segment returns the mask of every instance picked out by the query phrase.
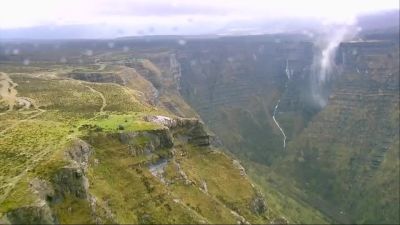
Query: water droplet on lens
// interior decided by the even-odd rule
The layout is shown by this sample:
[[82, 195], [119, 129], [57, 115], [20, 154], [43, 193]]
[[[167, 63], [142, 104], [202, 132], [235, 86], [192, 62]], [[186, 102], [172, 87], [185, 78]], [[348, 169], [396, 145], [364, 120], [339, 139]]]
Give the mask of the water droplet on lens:
[[89, 49], [90, 50], [86, 50], [85, 55], [90, 56], [94, 55], [93, 54], [93, 51]]
[[178, 42], [178, 44], [184, 46], [182, 45], [186, 45], [186, 41], [182, 39], [181, 38]]
[[264, 47], [265, 49], [264, 45], [260, 45], [258, 49], [259, 54], [260, 53], [263, 53], [264, 51]]

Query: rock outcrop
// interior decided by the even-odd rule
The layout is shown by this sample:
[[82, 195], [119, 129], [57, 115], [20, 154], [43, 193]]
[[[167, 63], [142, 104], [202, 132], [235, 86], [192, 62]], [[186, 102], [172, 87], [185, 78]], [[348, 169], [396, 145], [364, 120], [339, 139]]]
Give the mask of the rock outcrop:
[[36, 206], [30, 206], [26, 207], [18, 208], [7, 213], [6, 215], [6, 219], [4, 219], [4, 222], [7, 222], [13, 224], [56, 224], [57, 222], [53, 216], [51, 211], [49, 207], [47, 205], [42, 207]]
[[173, 137], [191, 144], [199, 146], [209, 146], [210, 144], [211, 135], [207, 132], [204, 125], [200, 120], [192, 118], [171, 118], [163, 116], [146, 116], [145, 120], [157, 123], [166, 127], [169, 129]]
[[253, 212], [260, 215], [267, 211], [267, 206], [264, 199], [261, 195], [257, 194], [259, 195], [255, 196], [251, 202], [250, 207], [252, 211]]
[[12, 224], [54, 224], [59, 222], [53, 211], [53, 206], [61, 203], [71, 196], [80, 199], [89, 199], [90, 195], [88, 192], [89, 183], [85, 173], [88, 166], [91, 149], [87, 143], [81, 140], [77, 139], [70, 144], [70, 147], [65, 150], [67, 158], [70, 163], [69, 165], [55, 170], [49, 181], [34, 178], [30, 183], [30, 187], [32, 191], [38, 198], [38, 203], [35, 205], [17, 208], [6, 213], [4, 220], [5, 221]]

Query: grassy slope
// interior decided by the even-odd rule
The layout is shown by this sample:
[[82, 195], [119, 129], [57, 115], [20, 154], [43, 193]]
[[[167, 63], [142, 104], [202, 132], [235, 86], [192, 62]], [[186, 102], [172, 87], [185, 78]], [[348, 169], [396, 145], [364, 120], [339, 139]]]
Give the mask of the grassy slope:
[[100, 136], [93, 140], [94, 154], [92, 160], [96, 160], [98, 163], [92, 166], [89, 171], [90, 187], [90, 192], [96, 197], [99, 208], [109, 208], [114, 216], [113, 221], [121, 223], [139, 223], [148, 220], [147, 222], [165, 222], [172, 223], [176, 222], [187, 223], [194, 223], [199, 222], [198, 218], [191, 216], [193, 215], [180, 205], [173, 202], [167, 191], [160, 182], [155, 179], [145, 167], [135, 166], [147, 162], [147, 158], [143, 156], [133, 157], [129, 152], [126, 145], [121, 144], [118, 140], [108, 138], [103, 136]]
[[[71, 140], [81, 135], [78, 127], [84, 124], [90, 124], [97, 116], [102, 103], [100, 96], [93, 92], [80, 82], [71, 80], [61, 80], [53, 76], [46, 76], [48, 70], [28, 70], [23, 73], [10, 73], [10, 77], [17, 85], [18, 96], [33, 99], [35, 104], [39, 109], [32, 107], [28, 110], [10, 112], [0, 115], [2, 126], [0, 141], [1, 161], [1, 203], [0, 213], [26, 205], [34, 204], [38, 199], [31, 191], [29, 187], [30, 180], [34, 177], [49, 179], [53, 171], [67, 164], [64, 160], [64, 155], [63, 151]], [[106, 96], [109, 101], [124, 106], [116, 110], [127, 110], [125, 104], [132, 113], [150, 110], [145, 106], [135, 101], [134, 96], [125, 94], [126, 90], [115, 85], [104, 84], [98, 89], [114, 93], [125, 93], [119, 98], [112, 98], [116, 96]], [[141, 125], [146, 122], [138, 122], [139, 118], [132, 123]], [[136, 128], [142, 129], [143, 125]], [[146, 125], [151, 129], [151, 125]], [[35, 73], [30, 75], [31, 71]], [[108, 114], [112, 112], [104, 112]]]
[[[78, 137], [85, 138], [94, 146], [88, 174], [90, 186], [89, 193], [96, 198], [96, 212], [103, 222], [134, 223], [198, 223], [202, 222], [223, 223], [235, 223], [238, 218], [231, 213], [232, 209], [251, 222], [263, 223], [274, 218], [270, 215], [256, 215], [250, 211], [250, 202], [256, 193], [248, 180], [243, 178], [230, 159], [222, 154], [184, 144], [179, 147], [178, 151], [189, 156], [180, 159], [182, 169], [195, 184], [187, 184], [180, 178], [173, 184], [165, 186], [145, 168], [147, 163], [159, 155], [165, 155], [164, 150], [149, 157], [143, 155], [133, 156], [126, 150], [128, 146], [123, 144], [108, 134], [116, 133], [120, 124], [124, 125], [124, 131], [134, 131], [158, 129], [157, 125], [143, 121], [143, 116], [150, 114], [170, 115], [166, 111], [153, 108], [139, 101], [134, 92], [114, 84], [97, 84], [57, 78], [56, 76], [36, 76], [42, 72], [35, 69], [35, 73], [9, 73], [10, 77], [18, 84], [18, 96], [33, 99], [37, 108], [2, 114], [0, 118], [4, 135], [0, 138], [1, 150], [1, 199], [0, 216], [10, 210], [29, 205], [39, 204], [39, 197], [29, 188], [32, 178], [38, 178], [50, 181], [55, 171], [69, 163], [65, 160], [64, 151], [72, 140]], [[95, 222], [88, 201], [67, 195], [64, 200], [51, 206], [60, 223], [84, 223]], [[166, 176], [181, 177], [180, 172], [170, 160]], [[83, 128], [88, 127], [100, 128], [98, 132], [91, 133], [89, 137]], [[209, 189], [207, 194], [200, 190], [202, 180], [206, 181]], [[103, 112], [99, 111], [105, 103], [99, 93], [106, 99], [107, 104]], [[34, 118], [30, 116], [38, 113]], [[88, 86], [97, 91], [91, 90]]]
[[246, 162], [245, 164], [249, 175], [263, 192], [267, 202], [274, 212], [276, 214], [282, 215], [292, 223], [321, 224], [326, 224], [331, 221], [319, 211], [305, 201], [302, 197], [304, 194], [302, 189], [299, 189], [294, 182], [274, 173], [272, 169], [264, 165], [251, 162]]

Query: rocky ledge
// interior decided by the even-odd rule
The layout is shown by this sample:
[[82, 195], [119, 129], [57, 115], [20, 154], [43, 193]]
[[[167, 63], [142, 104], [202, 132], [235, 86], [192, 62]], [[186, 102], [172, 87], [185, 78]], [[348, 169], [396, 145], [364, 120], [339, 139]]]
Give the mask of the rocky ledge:
[[169, 130], [173, 138], [177, 138], [178, 140], [182, 141], [198, 146], [209, 146], [210, 144], [211, 135], [207, 132], [204, 125], [200, 120], [193, 118], [172, 118], [164, 116], [146, 116], [144, 119], [149, 122], [156, 123], [165, 127]]

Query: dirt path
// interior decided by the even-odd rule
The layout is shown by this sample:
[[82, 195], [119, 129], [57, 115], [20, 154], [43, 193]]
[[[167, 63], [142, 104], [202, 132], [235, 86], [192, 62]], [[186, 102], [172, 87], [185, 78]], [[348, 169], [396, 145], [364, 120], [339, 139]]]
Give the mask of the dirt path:
[[[91, 83], [89, 82], [84, 82], [80, 80], [76, 80], [71, 78], [65, 78], [65, 80], [70, 80], [68, 81], [76, 82], [81, 85], [82, 85], [87, 88], [91, 90], [92, 92], [96, 93], [101, 97], [102, 101], [102, 105], [99, 111], [99, 112], [103, 112], [105, 107], [107, 106], [107, 102], [105, 96], [100, 92], [96, 90], [88, 85], [84, 84], [87, 83]], [[101, 64], [99, 65], [103, 65], [105, 64]]]
[[97, 65], [99, 66], [98, 71], [102, 71], [106, 68], [106, 64], [102, 63], [98, 63]]
[[88, 88], [93, 92], [96, 93], [101, 97], [102, 101], [102, 107], [100, 108], [100, 112], [103, 112], [105, 107], [107, 106], [107, 104], [106, 99], [102, 93], [98, 91], [87, 85], [83, 85]]
[[[0, 92], [1, 100], [6, 102], [9, 106], [8, 112], [13, 110], [15, 105], [18, 104], [24, 106], [20, 109], [28, 109], [32, 106], [37, 110], [39, 111], [26, 119], [20, 120], [0, 132], [0, 136], [4, 135], [6, 132], [14, 128], [19, 125], [19, 124], [28, 120], [33, 119], [45, 112], [45, 110], [39, 109], [34, 100], [26, 97], [17, 97], [17, 90], [14, 88], [17, 86], [6, 73], [0, 72]], [[6, 113], [1, 113], [0, 115], [4, 114]]]
[[14, 107], [16, 103], [17, 97], [16, 98], [17, 92], [18, 91], [14, 88], [18, 85], [11, 80], [11, 79], [6, 73], [0, 72], [0, 96], [2, 100], [6, 102], [9, 106], [9, 111], [13, 110]]
[[[23, 106], [18, 110], [20, 111], [25, 109], [29, 109], [32, 107], [37, 110], [38, 110], [38, 112], [31, 116], [25, 119], [20, 120], [9, 127], [2, 131], [0, 131], [0, 137], [5, 133], [10, 130], [14, 128], [23, 122], [27, 121], [28, 120], [33, 119], [45, 112], [47, 110], [39, 109], [39, 108], [35, 100], [27, 97], [16, 97], [17, 93], [18, 93], [16, 89], [14, 88], [18, 85], [12, 81], [7, 74], [0, 72], [0, 95], [2, 98], [1, 100], [0, 98], [0, 102], [5, 101], [9, 104], [9, 108], [7, 112], [0, 113], [0, 115], [4, 115], [8, 112], [13, 110], [15, 105]], [[8, 85], [9, 86], [4, 86], [4, 84]]]

